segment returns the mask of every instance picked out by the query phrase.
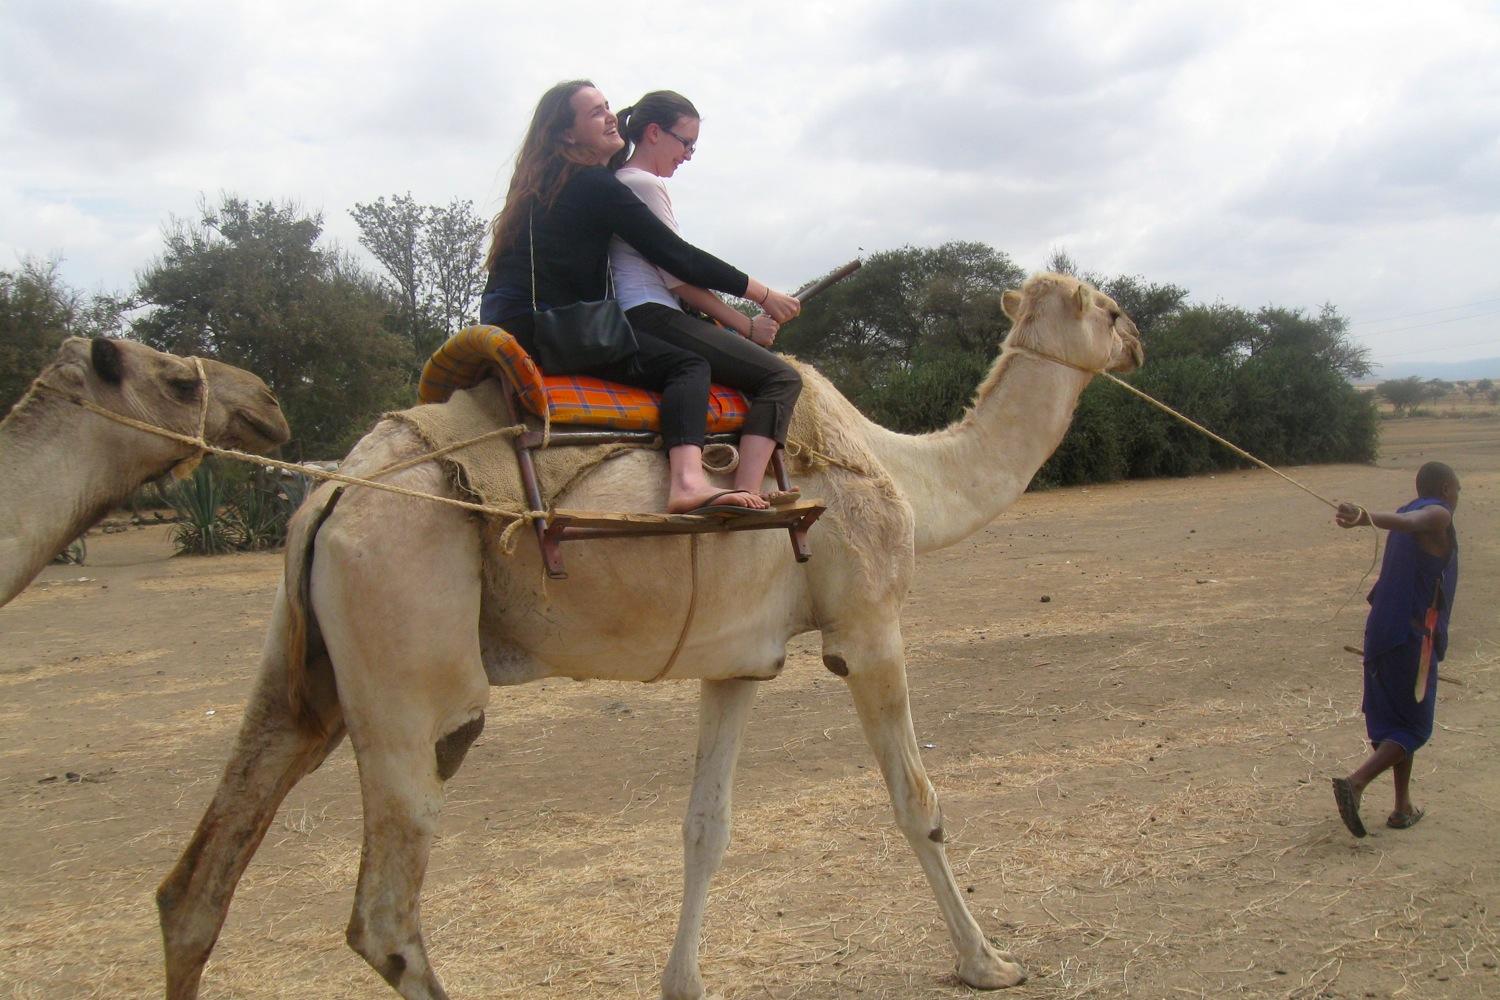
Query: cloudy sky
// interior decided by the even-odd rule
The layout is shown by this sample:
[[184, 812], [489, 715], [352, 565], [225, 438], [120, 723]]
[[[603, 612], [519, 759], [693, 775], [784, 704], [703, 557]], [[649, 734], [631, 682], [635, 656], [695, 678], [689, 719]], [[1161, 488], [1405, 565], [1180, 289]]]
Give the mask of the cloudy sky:
[[1500, 356], [1500, 5], [1479, 0], [1218, 3], [1186, 0], [919, 3], [841, 0], [612, 4], [581, 0], [558, 3], [186, 2], [179, 0], [4, 0], [0, 15], [0, 268], [28, 255], [61, 257], [65, 279], [84, 290], [123, 290], [160, 249], [163, 222], [193, 213], [201, 193], [292, 200], [323, 213], [328, 237], [355, 249], [352, 204], [407, 191], [426, 204], [469, 198], [483, 216], [497, 211], [521, 133], [542, 90], [559, 79], [590, 76], [619, 107], [653, 88], [676, 88], [705, 114], [699, 153], [671, 182], [679, 220], [692, 241], [785, 288], [865, 251], [958, 239], [987, 241], [1033, 271], [1062, 248], [1089, 271], [1138, 274], [1189, 288], [1195, 301], [1305, 307], [1336, 303], [1377, 360], [1397, 364]]

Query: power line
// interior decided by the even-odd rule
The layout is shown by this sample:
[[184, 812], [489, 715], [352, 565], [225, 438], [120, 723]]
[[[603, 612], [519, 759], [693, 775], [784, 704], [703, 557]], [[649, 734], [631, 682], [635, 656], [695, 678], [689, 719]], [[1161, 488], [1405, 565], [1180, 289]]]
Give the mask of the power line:
[[1460, 309], [1500, 302], [1500, 298], [1493, 298], [1465, 304], [1441, 307], [1417, 312], [1376, 318], [1351, 321], [1350, 326], [1362, 326], [1411, 318], [1456, 309]]
[[1429, 348], [1422, 350], [1387, 356], [1385, 358], [1375, 359], [1376, 363], [1384, 363], [1385, 361], [1448, 350], [1456, 350], [1471, 347], [1481, 346], [1500, 345], [1500, 340], [1488, 340], [1456, 345], [1447, 345]]
[[1360, 335], [1360, 339], [1371, 339], [1399, 333], [1462, 321], [1482, 318], [1500, 313], [1500, 308], [1465, 316], [1433, 321], [1426, 323], [1416, 324], [1373, 333]]

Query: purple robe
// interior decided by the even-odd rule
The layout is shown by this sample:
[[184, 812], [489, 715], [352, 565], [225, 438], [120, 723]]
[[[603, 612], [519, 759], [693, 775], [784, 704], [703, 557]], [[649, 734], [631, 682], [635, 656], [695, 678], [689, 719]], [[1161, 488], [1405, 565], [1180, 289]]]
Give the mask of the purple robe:
[[[1458, 549], [1455, 529], [1449, 524], [1450, 553], [1445, 559], [1423, 551], [1414, 534], [1390, 531], [1379, 577], [1368, 598], [1371, 608], [1365, 627], [1363, 707], [1370, 741], [1375, 745], [1388, 740], [1399, 743], [1410, 755], [1427, 742], [1433, 729], [1438, 665], [1446, 651], [1449, 619], [1457, 585]], [[1433, 660], [1423, 701], [1417, 702], [1414, 690], [1427, 629], [1425, 620], [1430, 608], [1436, 608], [1437, 620], [1431, 631], [1431, 653]], [[1403, 513], [1445, 503], [1437, 498], [1419, 498], [1399, 509]]]

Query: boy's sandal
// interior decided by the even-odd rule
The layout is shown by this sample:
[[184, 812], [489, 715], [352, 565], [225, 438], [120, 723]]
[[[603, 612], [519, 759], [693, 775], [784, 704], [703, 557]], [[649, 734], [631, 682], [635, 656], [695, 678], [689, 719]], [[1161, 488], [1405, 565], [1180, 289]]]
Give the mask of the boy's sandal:
[[1386, 826], [1395, 829], [1407, 829], [1413, 826], [1422, 819], [1425, 814], [1421, 808], [1413, 808], [1412, 812], [1394, 812], [1389, 816]]

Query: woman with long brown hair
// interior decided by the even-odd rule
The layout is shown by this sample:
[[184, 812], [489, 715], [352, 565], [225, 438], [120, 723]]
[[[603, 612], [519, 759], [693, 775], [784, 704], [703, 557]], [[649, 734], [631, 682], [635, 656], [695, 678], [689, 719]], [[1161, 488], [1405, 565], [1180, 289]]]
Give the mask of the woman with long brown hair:
[[[683, 241], [607, 169], [606, 163], [625, 145], [605, 97], [587, 80], [557, 83], [541, 98], [519, 153], [504, 207], [494, 220], [486, 266], [489, 276], [481, 306], [481, 321], [505, 327], [531, 354], [536, 350], [535, 312], [606, 297], [610, 239], [618, 235], [654, 264], [692, 284], [751, 299], [779, 324], [798, 315], [799, 302]], [[711, 368], [706, 358], [637, 328], [638, 351], [621, 361], [548, 374], [585, 374], [661, 392], [661, 434], [671, 470], [668, 511], [680, 513], [700, 509], [711, 500], [717, 508], [765, 509], [767, 502], [758, 492], [737, 490], [720, 496], [701, 468]]]

